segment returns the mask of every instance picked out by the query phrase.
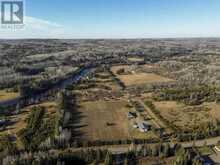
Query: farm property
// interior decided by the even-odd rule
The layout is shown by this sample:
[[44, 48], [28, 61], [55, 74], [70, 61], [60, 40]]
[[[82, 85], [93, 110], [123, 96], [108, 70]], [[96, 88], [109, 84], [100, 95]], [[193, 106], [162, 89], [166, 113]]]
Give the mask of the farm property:
[[161, 116], [180, 128], [192, 128], [192, 129], [198, 125], [200, 125], [203, 123], [211, 121], [220, 117], [219, 109], [220, 105], [216, 103], [212, 102], [213, 103], [205, 103], [201, 105], [197, 106], [188, 106], [182, 103], [180, 103], [173, 101], [162, 101], [160, 102], [154, 102], [154, 104], [161, 114]]
[[127, 126], [127, 120], [126, 113], [130, 110], [126, 107], [127, 103], [126, 101], [108, 101], [110, 102], [102, 101], [97, 101], [95, 102], [85, 102], [81, 104], [80, 112], [82, 113], [82, 118], [80, 124], [82, 126], [80, 129], [84, 138], [86, 139], [93, 140], [112, 140], [123, 139], [127, 139], [129, 138], [129, 134]]
[[[170, 82], [173, 81], [173, 80], [159, 75], [154, 73], [137, 72], [128, 66], [115, 66], [117, 67], [112, 67], [112, 70], [115, 75], [126, 85], [124, 86], [129, 86], [136, 85], [134, 86], [146, 84], [166, 82]], [[120, 76], [117, 72], [122, 68], [130, 70], [129, 71], [129, 73], [124, 74], [120, 74]]]

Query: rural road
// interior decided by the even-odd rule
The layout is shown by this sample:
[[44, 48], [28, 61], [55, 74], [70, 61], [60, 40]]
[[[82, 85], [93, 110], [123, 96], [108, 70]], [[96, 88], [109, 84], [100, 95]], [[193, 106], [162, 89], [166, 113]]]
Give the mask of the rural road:
[[139, 103], [144, 107], [147, 112], [147, 113], [153, 120], [152, 121], [154, 125], [158, 128], [166, 128], [166, 125], [156, 116], [154, 112], [152, 112], [152, 110], [144, 104], [142, 100], [138, 100]]
[[203, 140], [197, 140], [193, 142], [194, 141], [188, 142], [182, 142], [181, 145], [185, 148], [192, 147], [193, 145], [197, 147], [199, 147], [204, 146], [205, 142], [207, 146], [209, 146], [216, 145], [219, 141], [220, 143], [220, 136], [218, 137], [205, 139]]
[[[181, 144], [183, 148], [189, 148], [194, 146], [196, 147], [200, 147], [204, 146], [205, 143], [208, 146], [213, 146], [217, 144], [220, 140], [220, 137], [215, 137], [217, 138], [211, 138], [202, 140], [198, 140], [193, 142], [194, 141], [190, 142], [183, 142], [178, 144]], [[109, 150], [114, 153], [123, 153], [127, 151], [131, 148], [131, 145], [125, 145], [123, 146], [114, 146], [108, 147]], [[140, 149], [141, 146], [144, 146], [142, 145], [135, 145], [135, 146], [137, 150]], [[175, 144], [171, 142], [170, 141], [170, 146], [172, 146]], [[220, 152], [217, 154], [220, 155]]]
[[[124, 144], [121, 145], [117, 145], [105, 146], [89, 147], [73, 148], [69, 149], [73, 151], [78, 151], [82, 149], [86, 149], [84, 150], [91, 149], [100, 149], [104, 150], [104, 149], [108, 150], [114, 154], [126, 153], [128, 151], [135, 148], [139, 151], [144, 144], [135, 145], [129, 144], [126, 145]], [[194, 146], [197, 147], [202, 147], [206, 143], [207, 146], [213, 146], [217, 144], [220, 139], [220, 135], [219, 137], [206, 139], [202, 140], [198, 140], [193, 142], [183, 142], [178, 144], [181, 144], [183, 148], [189, 148]], [[173, 146], [174, 144], [175, 143], [169, 142], [170, 146]], [[219, 152], [215, 154], [220, 156], [220, 152]], [[146, 145], [148, 145], [147, 143]]]

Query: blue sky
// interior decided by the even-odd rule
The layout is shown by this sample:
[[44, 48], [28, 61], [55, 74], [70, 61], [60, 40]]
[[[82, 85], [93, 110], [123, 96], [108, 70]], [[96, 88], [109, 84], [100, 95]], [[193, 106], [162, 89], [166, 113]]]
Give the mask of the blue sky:
[[220, 0], [26, 0], [26, 11], [27, 21], [25, 30], [12, 32], [0, 31], [0, 36], [6, 37], [31, 38], [146, 38], [181, 37], [220, 37]]

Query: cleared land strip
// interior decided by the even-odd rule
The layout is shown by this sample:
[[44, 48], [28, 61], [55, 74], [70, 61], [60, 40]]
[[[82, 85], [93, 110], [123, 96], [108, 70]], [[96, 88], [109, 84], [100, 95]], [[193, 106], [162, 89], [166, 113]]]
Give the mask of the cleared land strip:
[[189, 142], [182, 142], [181, 145], [185, 148], [191, 147], [193, 146], [200, 147], [204, 146], [205, 143], [207, 146], [211, 146], [215, 145], [220, 141], [220, 137], [213, 137], [215, 138], [210, 138], [202, 140], [198, 140]]
[[[108, 150], [115, 154], [118, 153], [124, 153], [132, 149], [136, 148], [136, 150], [139, 150], [143, 145], [144, 144], [132, 145], [133, 144], [126, 145], [122, 144], [120, 145], [102, 146], [92, 147], [88, 147], [72, 148], [68, 148], [68, 151], [80, 151], [81, 149], [85, 150], [89, 149], [93, 149], [97, 150], [99, 149], [104, 150]], [[194, 146], [197, 147], [202, 147], [206, 143], [207, 146], [213, 146], [217, 144], [220, 139], [220, 137], [214, 137], [216, 138], [212, 138], [201, 140], [197, 140], [193, 142], [194, 141], [188, 142], [183, 142], [178, 144], [180, 144], [185, 148], [189, 148]], [[175, 143], [169, 142], [169, 143], [172, 147], [174, 144]], [[59, 150], [52, 150], [51, 151], [55, 152], [55, 151], [59, 152]]]
[[[192, 146], [199, 147], [203, 147], [205, 143], [208, 146], [213, 146], [217, 144], [220, 140], [220, 137], [214, 137], [216, 138], [211, 138], [202, 140], [198, 140], [189, 142], [185, 142], [179, 143], [183, 146], [182, 147], [187, 148], [194, 147]], [[122, 153], [127, 151], [132, 148], [131, 145], [124, 145], [122, 146], [112, 146], [108, 148], [111, 152], [116, 153]], [[139, 149], [144, 145], [135, 145], [135, 148], [138, 150]], [[169, 144], [172, 146], [175, 144], [171, 142]]]
[[142, 100], [138, 100], [139, 103], [144, 107], [148, 114], [153, 120], [152, 121], [155, 125], [156, 127], [161, 128], [166, 128], [167, 127], [166, 124], [163, 123], [154, 113], [153, 111], [152, 113], [152, 110], [144, 104]]

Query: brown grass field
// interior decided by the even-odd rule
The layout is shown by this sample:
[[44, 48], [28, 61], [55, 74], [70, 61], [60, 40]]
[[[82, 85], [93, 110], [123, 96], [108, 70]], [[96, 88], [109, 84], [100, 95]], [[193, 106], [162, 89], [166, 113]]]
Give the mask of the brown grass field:
[[134, 73], [136, 74], [124, 75], [118, 75], [118, 76], [123, 83], [127, 86], [138, 85], [153, 83], [167, 82], [172, 81], [172, 80], [158, 75], [153, 73]]
[[138, 72], [134, 72], [133, 74], [119, 75], [117, 73], [118, 70], [122, 68], [129, 69], [131, 68], [131, 66], [125, 65], [123, 66], [115, 66], [111, 68], [112, 72], [126, 85], [124, 86], [131, 86], [136, 85], [134, 86], [141, 85], [154, 83], [169, 82], [174, 80], [152, 73]]
[[[125, 139], [129, 138], [129, 134], [127, 126], [127, 122], [126, 113], [129, 110], [126, 108], [127, 102], [125, 101], [109, 101], [111, 102], [103, 101], [97, 101], [95, 102], [83, 102], [81, 105], [80, 111], [82, 114], [82, 119], [80, 123], [80, 125], [84, 125], [80, 129], [83, 135], [83, 138], [91, 140], [110, 140]], [[114, 124], [111, 126], [107, 126], [107, 122]]]
[[7, 91], [7, 89], [3, 89], [5, 90], [0, 90], [0, 101], [3, 101], [15, 98], [19, 96], [19, 93], [17, 92], [13, 92], [9, 91], [11, 92]]
[[144, 61], [144, 58], [132, 57], [127, 59], [130, 61], [133, 62], [140, 62]]
[[167, 119], [175, 125], [181, 127], [188, 127], [190, 128], [195, 125], [201, 123], [209, 121], [213, 121], [215, 119], [219, 119], [220, 117], [220, 113], [219, 108], [220, 110], [220, 105], [216, 103], [213, 102], [209, 103], [205, 103], [199, 106], [187, 106], [181, 103], [178, 103], [174, 101], [163, 101], [159, 102], [154, 102], [155, 105], [158, 110], [160, 110], [161, 115], [165, 118]]
[[[114, 140], [125, 139], [142, 138], [146, 139], [149, 138], [156, 137], [152, 131], [151, 131], [147, 133], [141, 133], [138, 129], [134, 129], [132, 126], [132, 122], [127, 119], [127, 112], [130, 111], [134, 111], [134, 109], [132, 108], [127, 107], [128, 103], [128, 102], [123, 100], [120, 100], [116, 101], [106, 101], [86, 102], [82, 102], [80, 108], [81, 115], [82, 117], [80, 121], [81, 122], [76, 125], [80, 127], [78, 131], [83, 135], [80, 136], [84, 139], [89, 140]], [[112, 126], [107, 126], [107, 122], [112, 124]]]
[[[94, 100], [82, 99], [85, 97], [82, 95], [79, 98], [79, 107], [76, 114], [78, 114], [76, 122], [74, 123], [74, 127], [73, 132], [75, 131], [76, 136], [74, 135], [77, 138], [81, 138], [87, 140], [111, 140], [130, 139], [137, 138], [144, 139], [153, 138], [157, 138], [152, 130], [146, 133], [142, 133], [137, 129], [133, 128], [133, 122], [137, 119], [133, 119], [130, 121], [127, 117], [127, 113], [130, 111], [135, 111], [135, 108], [127, 105], [131, 105], [130, 104], [125, 97], [116, 99], [110, 98], [103, 98], [98, 100]], [[114, 91], [120, 90], [120, 87], [109, 72], [100, 72], [95, 74], [100, 75], [95, 78], [97, 87], [90, 88], [88, 91], [87, 89], [79, 91], [82, 94], [86, 92], [87, 91], [91, 93], [93, 91], [100, 90], [102, 85], [108, 86], [112, 89], [110, 93]], [[111, 125], [106, 124], [110, 123]]]

